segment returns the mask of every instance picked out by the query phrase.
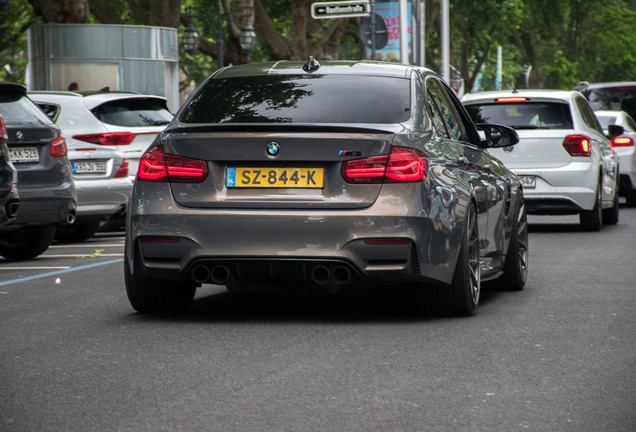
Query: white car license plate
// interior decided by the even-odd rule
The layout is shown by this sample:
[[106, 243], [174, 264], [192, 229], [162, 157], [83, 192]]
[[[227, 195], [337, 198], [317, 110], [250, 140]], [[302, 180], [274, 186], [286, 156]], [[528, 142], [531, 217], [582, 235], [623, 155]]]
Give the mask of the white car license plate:
[[72, 169], [74, 174], [91, 173], [106, 173], [106, 162], [72, 162]]
[[37, 147], [10, 147], [9, 152], [10, 160], [17, 163], [24, 162], [39, 162], [39, 156]]
[[523, 176], [519, 176], [522, 187], [530, 189], [531, 188], [535, 188], [536, 186], [536, 177], [534, 176], [525, 176], [521, 175]]

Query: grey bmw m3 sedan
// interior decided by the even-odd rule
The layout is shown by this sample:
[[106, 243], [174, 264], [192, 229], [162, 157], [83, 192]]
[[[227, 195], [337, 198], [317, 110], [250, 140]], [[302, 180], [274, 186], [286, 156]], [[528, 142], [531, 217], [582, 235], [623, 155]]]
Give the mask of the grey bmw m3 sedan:
[[213, 73], [186, 101], [173, 120], [141, 157], [126, 227], [125, 276], [127, 295], [134, 309], [143, 313], [183, 312], [190, 306], [197, 288], [204, 284], [225, 285], [230, 292], [308, 289], [331, 293], [353, 286], [416, 287], [421, 291], [421, 308], [458, 316], [473, 315], [479, 301], [482, 281], [492, 281], [507, 290], [522, 290], [527, 277], [528, 251], [526, 214], [519, 179], [488, 152], [488, 148], [515, 145], [519, 139], [513, 129], [498, 125], [474, 125], [454, 93], [437, 74], [425, 68], [369, 61], [320, 62], [311, 58], [306, 62], [284, 61], [228, 67]]

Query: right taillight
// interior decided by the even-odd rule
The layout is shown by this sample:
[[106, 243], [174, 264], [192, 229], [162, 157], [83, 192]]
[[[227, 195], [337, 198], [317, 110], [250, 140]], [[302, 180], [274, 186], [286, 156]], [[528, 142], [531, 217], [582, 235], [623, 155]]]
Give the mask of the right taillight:
[[144, 181], [154, 181], [184, 183], [199, 183], [205, 180], [208, 174], [206, 161], [204, 161], [171, 155], [165, 155], [162, 147], [152, 147], [146, 151], [140, 160], [138, 172], [138, 179]]
[[617, 137], [612, 140], [612, 146], [615, 147], [634, 146], [634, 142], [632, 138], [628, 137]]
[[123, 178], [128, 176], [129, 170], [129, 163], [127, 159], [123, 158], [122, 162], [117, 172], [115, 173], [114, 178]]
[[347, 161], [343, 163], [341, 174], [346, 182], [357, 184], [417, 182], [423, 181], [426, 176], [426, 171], [427, 163], [426, 156], [420, 151], [416, 149], [403, 147], [392, 147], [390, 155]]
[[569, 135], [564, 139], [563, 146], [566, 150], [571, 156], [584, 156], [588, 157], [591, 156], [591, 139], [584, 135]]

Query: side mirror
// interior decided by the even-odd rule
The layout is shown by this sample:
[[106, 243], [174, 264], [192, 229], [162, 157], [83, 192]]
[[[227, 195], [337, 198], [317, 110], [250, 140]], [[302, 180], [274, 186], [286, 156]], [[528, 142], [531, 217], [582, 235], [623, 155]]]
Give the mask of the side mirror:
[[476, 125], [477, 129], [483, 131], [485, 138], [482, 142], [482, 146], [486, 148], [497, 148], [508, 147], [517, 144], [519, 141], [519, 137], [517, 133], [514, 129], [507, 126], [494, 124], [484, 124], [480, 123]]
[[610, 140], [614, 138], [624, 134], [625, 130], [623, 126], [617, 125], [609, 125], [608, 128], [608, 137]]

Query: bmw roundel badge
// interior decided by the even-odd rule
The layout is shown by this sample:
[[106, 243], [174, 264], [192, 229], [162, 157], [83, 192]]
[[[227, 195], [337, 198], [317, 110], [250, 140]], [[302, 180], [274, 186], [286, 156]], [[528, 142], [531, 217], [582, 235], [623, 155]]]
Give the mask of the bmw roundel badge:
[[274, 141], [267, 143], [267, 151], [269, 155], [273, 156], [277, 156], [280, 151], [280, 145], [276, 142], [272, 142]]
[[18, 131], [16, 134], [16, 138], [21, 141], [22, 140], [24, 136], [22, 131]]

